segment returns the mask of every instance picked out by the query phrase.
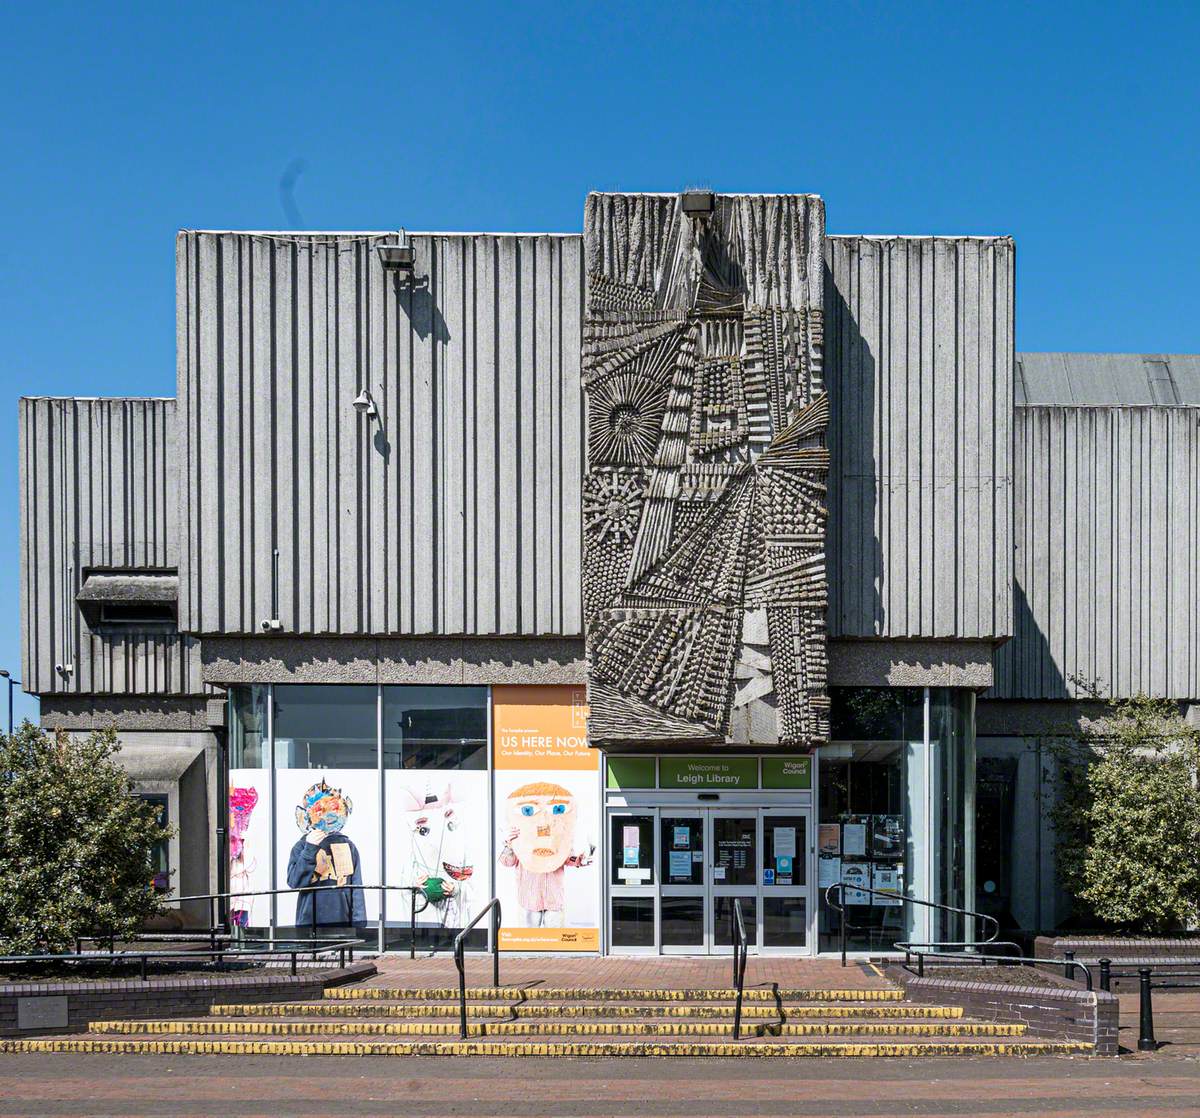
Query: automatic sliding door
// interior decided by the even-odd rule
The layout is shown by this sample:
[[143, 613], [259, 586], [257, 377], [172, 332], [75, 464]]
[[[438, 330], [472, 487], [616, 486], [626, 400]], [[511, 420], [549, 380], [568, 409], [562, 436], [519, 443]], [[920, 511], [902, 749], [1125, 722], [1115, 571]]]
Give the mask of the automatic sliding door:
[[664, 809], [660, 811], [659, 845], [660, 857], [661, 950], [665, 953], [702, 953], [706, 951], [707, 903], [705, 880], [705, 819], [702, 811]]
[[711, 907], [710, 940], [714, 953], [731, 953], [733, 941], [734, 898], [740, 900], [744, 926], [752, 949], [756, 949], [758, 942], [758, 875], [759, 815], [757, 810], [730, 810], [711, 810], [710, 817], [711, 836], [710, 845], [709, 878], [712, 901]]

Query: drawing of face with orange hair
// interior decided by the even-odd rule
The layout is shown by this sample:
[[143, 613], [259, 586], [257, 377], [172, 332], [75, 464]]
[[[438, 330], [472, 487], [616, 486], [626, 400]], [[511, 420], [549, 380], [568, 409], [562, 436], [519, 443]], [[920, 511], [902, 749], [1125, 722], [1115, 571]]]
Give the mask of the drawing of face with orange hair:
[[561, 785], [545, 782], [536, 782], [521, 786], [509, 795], [507, 808], [508, 844], [522, 868], [533, 873], [551, 873], [562, 868], [573, 853], [577, 816], [575, 795]]

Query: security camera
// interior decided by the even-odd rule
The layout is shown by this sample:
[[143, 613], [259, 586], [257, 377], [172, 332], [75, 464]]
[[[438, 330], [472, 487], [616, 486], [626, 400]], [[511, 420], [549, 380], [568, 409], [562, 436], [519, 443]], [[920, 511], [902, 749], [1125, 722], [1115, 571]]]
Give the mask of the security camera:
[[264, 632], [276, 632], [282, 630], [282, 624], [280, 620], [275, 618], [261, 620], [261, 627]]

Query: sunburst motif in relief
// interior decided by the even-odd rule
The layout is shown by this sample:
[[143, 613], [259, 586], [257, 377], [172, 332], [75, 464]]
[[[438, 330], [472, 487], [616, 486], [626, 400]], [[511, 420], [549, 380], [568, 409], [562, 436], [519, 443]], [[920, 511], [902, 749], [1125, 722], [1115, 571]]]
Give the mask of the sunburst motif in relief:
[[644, 486], [640, 474], [632, 471], [594, 471], [585, 478], [583, 496], [585, 530], [600, 544], [610, 537], [617, 542], [631, 542], [637, 530]]
[[617, 374], [599, 383], [590, 390], [589, 404], [591, 411], [589, 454], [592, 461], [598, 463], [636, 464], [652, 459], [659, 435], [667, 396], [667, 387], [649, 378], [635, 374]]

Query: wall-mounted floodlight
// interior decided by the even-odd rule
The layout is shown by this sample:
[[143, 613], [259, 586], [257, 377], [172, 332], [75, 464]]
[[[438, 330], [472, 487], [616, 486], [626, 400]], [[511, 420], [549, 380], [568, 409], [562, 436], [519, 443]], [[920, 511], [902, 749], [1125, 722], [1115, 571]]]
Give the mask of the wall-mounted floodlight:
[[377, 409], [369, 392], [365, 389], [353, 400], [353, 406], [356, 411], [368, 417], [375, 417], [378, 413]]
[[681, 202], [683, 213], [691, 217], [705, 217], [711, 215], [715, 208], [715, 194], [711, 191], [693, 191], [684, 191], [681, 196]]
[[379, 244], [377, 250], [383, 268], [387, 271], [403, 275], [412, 273], [415, 265], [415, 251], [411, 245]]

